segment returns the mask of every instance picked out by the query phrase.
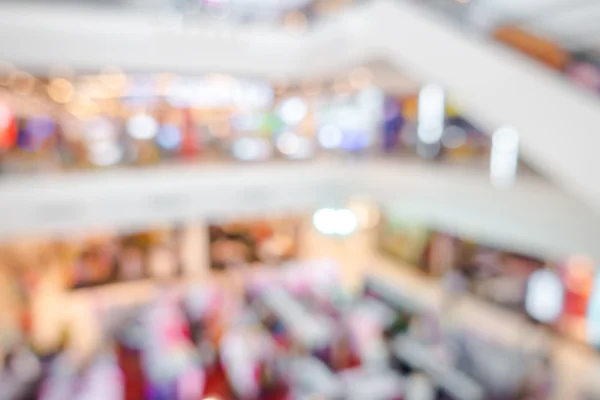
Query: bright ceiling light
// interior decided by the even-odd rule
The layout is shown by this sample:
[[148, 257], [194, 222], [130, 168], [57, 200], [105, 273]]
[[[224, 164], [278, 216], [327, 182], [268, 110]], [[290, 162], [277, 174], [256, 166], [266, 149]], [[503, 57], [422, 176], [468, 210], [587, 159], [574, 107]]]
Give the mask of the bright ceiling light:
[[528, 280], [526, 293], [525, 306], [527, 313], [534, 319], [540, 322], [549, 323], [555, 322], [560, 316], [563, 308], [564, 292], [563, 284], [557, 274], [548, 270], [539, 270], [532, 273]]
[[315, 154], [315, 144], [314, 139], [288, 132], [283, 134], [278, 138], [277, 143], [278, 148], [284, 156], [290, 159], [297, 160], [307, 159], [311, 157]]
[[492, 184], [498, 187], [507, 187], [515, 183], [518, 166], [519, 140], [518, 132], [514, 129], [509, 127], [502, 127], [495, 132], [492, 137], [492, 143], [490, 163], [490, 177]]
[[300, 139], [296, 133], [290, 132], [285, 132], [280, 135], [277, 139], [277, 148], [284, 154], [289, 156], [293, 155], [299, 151], [300, 145]]
[[358, 226], [358, 221], [356, 216], [350, 209], [341, 209], [323, 208], [315, 212], [312, 219], [314, 227], [321, 233], [327, 235], [347, 236], [355, 232]]
[[278, 113], [281, 119], [286, 123], [290, 125], [294, 125], [302, 121], [306, 116], [308, 112], [308, 107], [305, 101], [298, 97], [295, 97], [284, 100], [279, 107]]
[[336, 217], [336, 209], [325, 208], [316, 211], [313, 215], [312, 221], [316, 229], [323, 234], [328, 235], [334, 235], [337, 230], [335, 225]]
[[158, 123], [155, 118], [149, 115], [145, 114], [139, 114], [132, 117], [128, 120], [126, 125], [126, 129], [129, 135], [133, 138], [139, 140], [148, 140], [153, 138], [157, 135], [159, 128]]
[[587, 339], [589, 343], [596, 347], [600, 347], [600, 274], [596, 274], [594, 280], [590, 297], [588, 302], [587, 315]]
[[440, 85], [430, 84], [425, 86], [420, 90], [418, 100], [418, 123], [417, 134], [420, 141], [426, 144], [433, 144], [437, 143], [441, 140], [444, 128], [445, 116], [445, 95], [444, 90]]
[[519, 140], [519, 136], [516, 130], [512, 128], [508, 127], [502, 127], [495, 132], [492, 138], [492, 145], [496, 150], [504, 152], [510, 152], [518, 150]]
[[90, 144], [89, 151], [89, 159], [92, 164], [103, 167], [114, 165], [119, 163], [122, 159], [124, 154], [123, 149], [118, 145], [120, 144], [110, 141], [100, 141]]
[[348, 209], [341, 209], [337, 211], [336, 216], [337, 234], [344, 236], [349, 235], [357, 229], [358, 223], [356, 215], [352, 211]]
[[322, 147], [326, 149], [336, 149], [340, 147], [342, 143], [343, 139], [343, 133], [341, 129], [337, 126], [332, 124], [328, 124], [319, 129], [317, 136], [317, 140]]
[[244, 137], [236, 140], [232, 147], [232, 152], [235, 158], [242, 161], [253, 161], [264, 160], [270, 157], [272, 153], [272, 148], [270, 143], [268, 140], [260, 138]]

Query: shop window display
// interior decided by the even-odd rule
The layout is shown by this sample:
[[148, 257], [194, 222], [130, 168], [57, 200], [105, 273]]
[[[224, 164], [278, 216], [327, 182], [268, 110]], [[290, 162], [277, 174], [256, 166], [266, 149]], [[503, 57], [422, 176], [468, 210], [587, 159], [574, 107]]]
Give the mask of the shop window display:
[[123, 235], [113, 235], [97, 240], [85, 240], [78, 248], [71, 277], [71, 285], [76, 288], [92, 286], [109, 283], [146, 279], [164, 279], [179, 276], [182, 270], [180, 248], [180, 234], [178, 228], [169, 228]]
[[[247, 162], [262, 162], [276, 159], [293, 161], [306, 160], [334, 155], [355, 157], [408, 156], [453, 163], [468, 162], [489, 157], [489, 138], [460, 116], [449, 102], [440, 121], [443, 129], [440, 139], [426, 148], [417, 140], [418, 104], [416, 95], [407, 95], [397, 98], [370, 84], [370, 79], [358, 85], [350, 85], [351, 77], [341, 76], [314, 81], [319, 91], [307, 92], [304, 82], [289, 82], [282, 91], [275, 83], [215, 74], [195, 77], [159, 74], [127, 75], [118, 70], [96, 75], [59, 78], [61, 87], [67, 83], [72, 95], [68, 102], [59, 102], [51, 95], [57, 79], [38, 78], [40, 88], [48, 86], [48, 92], [39, 89], [26, 96], [18, 96], [7, 89], [0, 89], [0, 164], [7, 173], [62, 171], [130, 166], [141, 167], [174, 162], [212, 162], [225, 159]], [[340, 81], [349, 87], [340, 92]]]
[[554, 331], [585, 344], [596, 346], [595, 301], [595, 283], [596, 268], [592, 260], [583, 256], [573, 256], [561, 262], [546, 260], [497, 248], [468, 239], [395, 218], [383, 218], [378, 231], [378, 246], [383, 253], [407, 266], [416, 266], [418, 271], [430, 277], [443, 280], [446, 290], [456, 295], [468, 293], [516, 313], [550, 328]]
[[380, 249], [393, 257], [415, 266], [422, 265], [424, 253], [430, 236], [430, 231], [425, 227], [420, 224], [413, 221], [404, 221], [391, 218], [381, 220], [378, 229], [378, 244]]
[[[147, 279], [166, 279], [182, 275], [182, 263], [181, 248], [183, 229], [178, 227], [168, 227], [132, 233], [104, 232], [64, 235], [39, 239], [28, 243], [15, 242], [6, 244], [2, 256], [14, 268], [18, 268], [19, 281], [30, 282], [24, 289], [29, 293], [32, 289], [28, 287], [50, 274], [59, 274], [66, 287], [83, 288], [118, 282], [123, 282]], [[36, 266], [41, 264], [51, 266], [45, 270]]]
[[301, 221], [297, 218], [281, 218], [279, 219], [245, 220], [217, 225], [213, 224], [209, 226], [210, 256], [210, 264], [212, 269], [223, 270], [235, 266], [257, 264], [276, 264], [295, 258], [298, 248], [299, 232]]

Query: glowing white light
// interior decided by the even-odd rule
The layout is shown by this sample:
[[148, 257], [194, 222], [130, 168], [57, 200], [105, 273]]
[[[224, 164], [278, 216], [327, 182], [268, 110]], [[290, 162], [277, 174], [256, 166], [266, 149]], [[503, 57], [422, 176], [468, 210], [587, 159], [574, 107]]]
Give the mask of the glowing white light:
[[444, 90], [441, 86], [430, 84], [423, 87], [420, 91], [418, 101], [418, 126], [417, 131], [418, 137], [424, 144], [433, 144], [439, 142], [442, 137], [445, 117], [445, 95]]
[[258, 138], [241, 138], [234, 143], [232, 149], [233, 156], [242, 161], [263, 160], [271, 156], [272, 150], [271, 145], [267, 140]]
[[89, 150], [89, 156], [90, 160], [94, 165], [101, 166], [108, 166], [116, 164], [122, 159], [124, 153], [121, 147], [116, 143], [109, 141], [99, 141], [92, 144]]
[[502, 151], [514, 151], [518, 150], [519, 142], [519, 137], [518, 133], [515, 129], [508, 127], [502, 127], [495, 132], [492, 139], [492, 144], [495, 149]]
[[279, 151], [286, 157], [292, 159], [305, 159], [314, 155], [315, 149], [314, 141], [307, 137], [301, 136], [291, 132], [284, 132], [277, 139], [276, 145]]
[[231, 107], [257, 109], [271, 109], [274, 94], [271, 87], [263, 81], [240, 80], [224, 75], [210, 75], [201, 79], [185, 77], [180, 77], [172, 79], [166, 89], [165, 95], [168, 103], [175, 107], [181, 107], [192, 106], [200, 108], [212, 108]]
[[490, 165], [490, 177], [491, 181], [495, 186], [504, 187], [512, 185], [515, 181], [518, 166], [519, 138], [517, 131], [509, 127], [504, 127], [499, 129], [493, 134], [492, 143]]
[[231, 124], [236, 130], [241, 131], [254, 131], [259, 129], [264, 119], [264, 115], [257, 113], [253, 113], [249, 114], [242, 114], [231, 119]]
[[467, 137], [467, 132], [462, 128], [454, 125], [448, 127], [443, 131], [442, 142], [443, 146], [450, 149], [454, 149], [458, 148], [462, 146], [466, 143]]
[[334, 125], [324, 125], [319, 131], [317, 137], [318, 142], [323, 148], [328, 149], [335, 149], [340, 147], [343, 139], [343, 132], [338, 126]]
[[300, 138], [295, 133], [289, 132], [285, 132], [280, 135], [277, 140], [277, 147], [283, 154], [288, 155], [292, 155], [299, 151], [300, 145]]
[[352, 234], [358, 228], [358, 221], [356, 215], [351, 210], [345, 209], [339, 209], [323, 208], [315, 212], [313, 216], [313, 224], [318, 231], [326, 235], [338, 235], [343, 236]]
[[181, 145], [182, 141], [182, 134], [180, 130], [177, 126], [170, 124], [164, 124], [160, 129], [157, 135], [156, 140], [157, 144], [161, 147], [168, 150], [176, 149]]
[[525, 303], [525, 307], [529, 315], [536, 320], [541, 322], [548, 323], [556, 321], [562, 312], [564, 296], [564, 289], [559, 277], [554, 272], [546, 270], [539, 270], [530, 275], [529, 280], [528, 279]]
[[159, 126], [155, 118], [149, 115], [143, 114], [139, 114], [130, 118], [127, 122], [126, 129], [130, 136], [135, 139], [142, 140], [148, 140], [154, 138], [158, 132]]
[[244, 81], [240, 81], [239, 86], [240, 90], [234, 92], [233, 99], [233, 103], [238, 107], [242, 109], [244, 108], [257, 109], [270, 109], [272, 106], [274, 94], [272, 88], [268, 85], [262, 82]]
[[358, 221], [356, 215], [351, 211], [347, 209], [341, 209], [337, 211], [336, 215], [337, 235], [348, 235], [354, 232], [358, 225]]
[[282, 120], [286, 123], [291, 125], [296, 124], [302, 121], [306, 116], [308, 112], [308, 107], [305, 101], [298, 97], [295, 97], [284, 100], [279, 107], [278, 113]]
[[587, 310], [587, 339], [589, 343], [596, 347], [600, 347], [600, 274], [597, 274], [594, 280]]
[[336, 216], [336, 210], [327, 208], [321, 209], [315, 212], [313, 216], [313, 224], [318, 231], [324, 234], [328, 235], [332, 235], [336, 233], [336, 228], [335, 224]]

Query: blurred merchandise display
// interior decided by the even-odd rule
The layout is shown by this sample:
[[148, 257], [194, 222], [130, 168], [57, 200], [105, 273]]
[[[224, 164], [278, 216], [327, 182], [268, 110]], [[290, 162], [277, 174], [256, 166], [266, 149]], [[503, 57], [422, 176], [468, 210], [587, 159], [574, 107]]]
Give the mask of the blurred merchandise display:
[[478, 297], [546, 325], [566, 336], [594, 347], [598, 346], [598, 318], [597, 269], [593, 260], [584, 256], [572, 256], [561, 262], [554, 260], [544, 260], [531, 256], [491, 247], [468, 238], [458, 236], [434, 229], [409, 219], [387, 216], [383, 217], [378, 230], [378, 246], [386, 254], [404, 263], [415, 266], [426, 275], [443, 280], [450, 290], [459, 295], [469, 292]]
[[[537, 398], [550, 400], [555, 376], [548, 352], [518, 345], [508, 346], [454, 324], [442, 323], [431, 310], [400, 288], [375, 275], [364, 277], [362, 288], [352, 293], [343, 288], [335, 263], [314, 260], [275, 268], [259, 267], [245, 272], [237, 290], [211, 279], [187, 288], [173, 288], [161, 291], [139, 306], [114, 306], [97, 315], [105, 336], [100, 345], [83, 359], [75, 357], [72, 351], [57, 349], [52, 357], [43, 358], [25, 345], [15, 347], [5, 354], [1, 376], [4, 390], [16, 393], [14, 399], [38, 398], [43, 399], [86, 399], [109, 393], [111, 399], [135, 400], [148, 399], [303, 399], [314, 398], [363, 400], [368, 399], [420, 400], [429, 399], [468, 400]], [[28, 361], [28, 376], [15, 364]]]
[[[15, 272], [22, 281], [29, 276], [38, 281], [45, 275], [55, 273], [59, 276], [65, 287], [74, 288], [89, 287], [111, 283], [148, 279], [167, 279], [180, 276], [183, 268], [181, 252], [183, 228], [175, 226], [130, 233], [116, 232], [106, 232], [88, 233], [43, 239], [16, 241], [5, 244], [0, 254], [0, 258], [6, 268]], [[36, 287], [27, 288], [27, 296]]]
[[301, 222], [299, 218], [271, 218], [271, 219], [238, 221], [224, 224], [209, 226], [210, 256], [210, 264], [213, 269], [221, 270], [242, 265], [250, 265], [257, 263], [270, 265], [293, 259], [296, 255], [298, 246], [299, 232]]
[[420, 265], [430, 236], [429, 228], [413, 223], [404, 223], [384, 218], [380, 221], [378, 237], [378, 244], [381, 250], [389, 254], [393, 257], [400, 259], [407, 262], [411, 265]]
[[[177, 162], [208, 162], [226, 159], [253, 162], [281, 159], [295, 161], [334, 156], [384, 156], [415, 157], [454, 163], [486, 159], [490, 153], [490, 138], [455, 113], [440, 87], [438, 91], [440, 103], [436, 105], [436, 93], [423, 89], [422, 96], [393, 97], [370, 85], [371, 72], [365, 68], [356, 68], [350, 75], [310, 82], [272, 82], [214, 74], [197, 77], [186, 77], [167, 74], [143, 75], [126, 75], [117, 69], [110, 69], [99, 75], [70, 78], [33, 79], [32, 90], [22, 94], [11, 76], [7, 86], [0, 89], [0, 168], [3, 173], [39, 172], [132, 166], [138, 167]], [[431, 125], [435, 136], [421, 138]]]

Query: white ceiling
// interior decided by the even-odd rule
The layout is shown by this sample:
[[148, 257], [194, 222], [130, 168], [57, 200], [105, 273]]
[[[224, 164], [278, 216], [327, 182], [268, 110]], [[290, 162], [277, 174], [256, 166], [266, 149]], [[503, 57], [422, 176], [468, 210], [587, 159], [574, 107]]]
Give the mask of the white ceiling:
[[[600, 53], [600, 0], [418, 0], [431, 4], [447, 13], [463, 16], [474, 26], [485, 29], [504, 23], [515, 24], [530, 31], [560, 43], [572, 50], [582, 50]], [[120, 7], [164, 13], [182, 12], [183, 8], [191, 9], [193, 4], [203, 3], [195, 0], [88, 0], [84, 1], [62, 0], [25, 0], [28, 2], [46, 5], [70, 3], [70, 7], [83, 8], [103, 8]], [[212, 4], [234, 10], [254, 10], [258, 12], [266, 10], [287, 10], [300, 9], [313, 1], [311, 0], [212, 0]], [[321, 0], [336, 4], [352, 4], [355, 0]], [[15, 2], [12, 0], [5, 3]]]
[[472, 0], [468, 7], [469, 19], [480, 26], [491, 26], [501, 23], [512, 23], [560, 43], [573, 50], [581, 50], [600, 51], [600, 0]]

